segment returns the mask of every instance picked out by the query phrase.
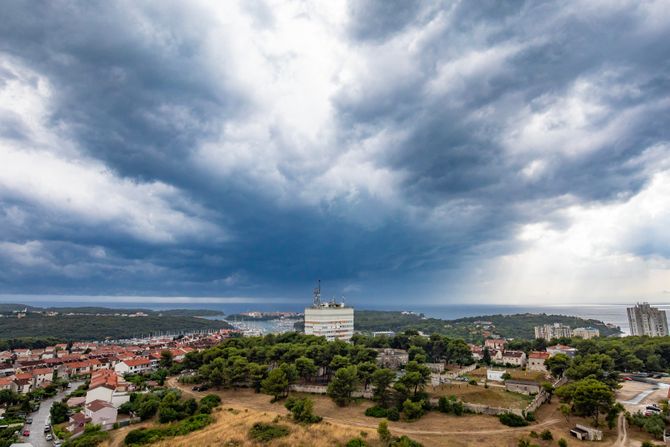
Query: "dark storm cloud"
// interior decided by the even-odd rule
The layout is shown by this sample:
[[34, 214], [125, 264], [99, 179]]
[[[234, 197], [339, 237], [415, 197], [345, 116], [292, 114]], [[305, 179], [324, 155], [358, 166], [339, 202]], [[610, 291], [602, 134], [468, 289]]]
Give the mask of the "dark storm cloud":
[[[647, 148], [670, 140], [668, 121], [670, 82], [669, 23], [651, 24], [641, 8], [606, 5], [597, 10], [550, 2], [450, 3], [351, 1], [344, 45], [361, 56], [366, 69], [331, 97], [337, 126], [329, 162], [335, 163], [361, 142], [389, 132], [402, 133], [366, 162], [399, 178], [396, 194], [386, 203], [373, 194], [357, 191], [357, 199], [277, 200], [277, 192], [285, 187], [289, 195], [315, 190], [313, 166], [296, 158], [291, 133], [274, 122], [267, 128], [280, 159], [261, 151], [269, 142], [255, 135], [233, 158], [255, 157], [285, 184], [265, 184], [242, 165], [218, 173], [195, 162], [201, 146], [227, 143], [227, 124], [255, 120], [259, 100], [251, 89], [240, 85], [232, 42], [220, 40], [221, 51], [212, 52], [212, 33], [225, 26], [205, 9], [175, 2], [162, 4], [61, 2], [5, 5], [0, 30], [0, 51], [48, 80], [53, 89], [48, 115], [50, 127], [72, 139], [80, 151], [109, 169], [120, 179], [169, 185], [175, 190], [160, 201], [186, 220], [204, 221], [227, 235], [216, 239], [212, 227], [158, 240], [141, 237], [146, 230], [130, 232], [113, 220], [92, 220], [75, 213], [57, 213], [40, 203], [0, 193], [1, 287], [12, 292], [179, 294], [202, 295], [240, 293], [268, 295], [279, 290], [294, 292], [318, 277], [342, 286], [355, 281], [392, 285], [406, 278], [458, 275], [463, 265], [516, 249], [513, 235], [520, 225], [547, 217], [566, 203], [595, 203], [630, 197], [647, 184], [651, 170], [635, 162]], [[32, 144], [33, 138], [21, 117], [0, 107], [0, 137]], [[243, 7], [258, 30], [277, 26], [273, 9], [261, 2], [245, 3]], [[537, 141], [522, 131], [544, 113], [548, 118], [547, 138]], [[285, 66], [272, 55], [264, 55], [279, 72]], [[5, 85], [14, 75], [0, 71], [0, 85]], [[593, 107], [580, 122], [579, 107]], [[224, 38], [237, 39], [233, 31]]]

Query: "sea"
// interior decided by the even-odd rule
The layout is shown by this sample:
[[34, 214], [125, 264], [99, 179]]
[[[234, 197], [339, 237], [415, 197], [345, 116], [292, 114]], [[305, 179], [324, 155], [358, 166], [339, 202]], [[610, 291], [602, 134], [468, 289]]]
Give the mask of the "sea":
[[[633, 304], [582, 304], [548, 305], [542, 306], [528, 305], [480, 304], [406, 305], [364, 303], [349, 302], [357, 309], [399, 311], [408, 311], [425, 314], [425, 316], [449, 320], [458, 318], [500, 314], [539, 313], [574, 316], [589, 319], [594, 319], [619, 326], [625, 334], [629, 333], [626, 309]], [[226, 315], [216, 318], [225, 319], [227, 315], [252, 311], [276, 311], [301, 312], [309, 302], [288, 301], [265, 303], [259, 300], [252, 302], [201, 302], [195, 303], [179, 301], [171, 303], [169, 297], [161, 300], [144, 301], [141, 299], [131, 300], [126, 297], [119, 300], [109, 297], [98, 299], [57, 300], [52, 297], [47, 298], [41, 297], [20, 298], [15, 296], [10, 298], [0, 297], [2, 303], [18, 303], [42, 307], [65, 307], [98, 306], [112, 308], [139, 308], [156, 310], [179, 309], [207, 309], [220, 311]], [[670, 303], [655, 303], [654, 306], [670, 312]]]

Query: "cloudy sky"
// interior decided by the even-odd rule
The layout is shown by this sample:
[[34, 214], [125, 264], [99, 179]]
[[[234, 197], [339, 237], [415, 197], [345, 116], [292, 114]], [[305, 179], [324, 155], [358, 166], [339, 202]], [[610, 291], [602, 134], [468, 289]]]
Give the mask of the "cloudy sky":
[[325, 295], [343, 295], [357, 303], [494, 303], [541, 304], [670, 301], [670, 8], [667, 1], [488, 2], [282, 1], [247, 0], [235, 2], [50, 1], [5, 3], [0, 22], [0, 294], [164, 296], [307, 300], [316, 279], [323, 279]]

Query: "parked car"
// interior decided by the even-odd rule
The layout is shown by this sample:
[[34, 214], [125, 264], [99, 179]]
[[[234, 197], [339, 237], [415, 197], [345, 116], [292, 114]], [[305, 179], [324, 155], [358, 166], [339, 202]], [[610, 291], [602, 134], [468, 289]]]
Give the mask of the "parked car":
[[27, 419], [26, 417], [26, 423], [28, 424], [32, 424], [33, 420], [33, 418], [32, 417], [28, 417]]
[[192, 388], [193, 391], [205, 391], [209, 389], [209, 386], [203, 384], [201, 385], [197, 385]]
[[46, 435], [45, 439], [48, 441], [54, 440], [53, 439], [52, 433], [51, 435], [50, 433]]
[[30, 432], [29, 429], [24, 429], [22, 434], [25, 438], [26, 437], [30, 436]]
[[50, 430], [50, 425], [45, 425], [44, 430], [45, 434], [46, 433], [50, 432], [51, 428]]

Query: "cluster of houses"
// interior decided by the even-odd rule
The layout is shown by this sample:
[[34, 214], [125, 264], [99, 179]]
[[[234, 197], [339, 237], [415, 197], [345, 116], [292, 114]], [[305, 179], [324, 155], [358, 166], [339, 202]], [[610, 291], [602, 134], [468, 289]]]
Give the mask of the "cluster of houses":
[[67, 429], [74, 433], [83, 431], [85, 424], [91, 422], [109, 429], [117, 420], [119, 407], [129, 401], [131, 392], [135, 391], [134, 386], [124, 380], [124, 375], [150, 372], [159, 368], [161, 358], [163, 351], [170, 351], [174, 362], [181, 362], [189, 352], [220, 343], [222, 339], [229, 337], [232, 331], [223, 330], [214, 334], [188, 336], [178, 340], [170, 338], [157, 338], [133, 345], [124, 345], [102, 344], [94, 342], [78, 342], [71, 345], [60, 344], [40, 349], [18, 349], [0, 352], [0, 389], [25, 394], [40, 388], [46, 388], [58, 379], [74, 381], [88, 379], [90, 383], [85, 396], [73, 397], [66, 402], [73, 411]]
[[577, 350], [569, 346], [563, 345], [555, 345], [546, 348], [546, 351], [532, 351], [527, 355], [522, 351], [506, 349], [507, 341], [503, 338], [486, 339], [483, 346], [473, 345], [469, 345], [474, 359], [478, 361], [483, 359], [485, 350], [488, 350], [492, 363], [507, 366], [525, 368], [530, 371], [548, 372], [545, 366], [545, 360], [553, 356], [558, 353], [562, 353], [572, 357], [576, 354]]

